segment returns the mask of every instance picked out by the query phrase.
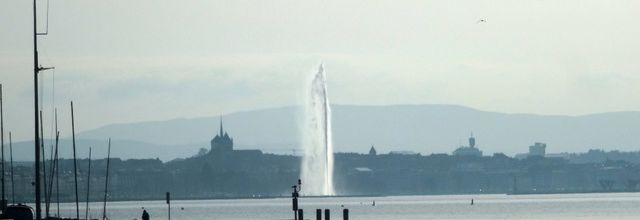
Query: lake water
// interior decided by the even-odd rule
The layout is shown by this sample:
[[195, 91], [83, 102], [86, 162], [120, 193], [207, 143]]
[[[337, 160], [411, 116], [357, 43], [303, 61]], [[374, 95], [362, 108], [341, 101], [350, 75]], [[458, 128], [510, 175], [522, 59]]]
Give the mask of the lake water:
[[[305, 210], [305, 219], [315, 219], [316, 208], [331, 209], [331, 219], [342, 220], [342, 205], [350, 210], [350, 219], [384, 220], [393, 219], [397, 220], [404, 219], [411, 220], [416, 219], [582, 219], [640, 219], [640, 193], [612, 193], [606, 194], [595, 193], [591, 194], [518, 195], [460, 195], [424, 196], [355, 197], [327, 198], [300, 198], [300, 207]], [[213, 219], [237, 219], [248, 220], [252, 219], [271, 220], [292, 219], [291, 202], [289, 198], [271, 199], [202, 200], [192, 200], [172, 201], [171, 215], [172, 219], [206, 220]], [[108, 218], [113, 219], [140, 219], [143, 206], [151, 213], [151, 219], [167, 219], [167, 206], [164, 201], [129, 201], [125, 202], [108, 202]], [[75, 203], [61, 204], [61, 215], [66, 216], [75, 216]], [[92, 217], [99, 218], [102, 212], [102, 203], [90, 203]], [[84, 203], [81, 203], [81, 218], [84, 218]], [[51, 212], [56, 213], [55, 204]], [[474, 199], [474, 205], [470, 205], [471, 199]], [[376, 205], [372, 206], [374, 200]]]

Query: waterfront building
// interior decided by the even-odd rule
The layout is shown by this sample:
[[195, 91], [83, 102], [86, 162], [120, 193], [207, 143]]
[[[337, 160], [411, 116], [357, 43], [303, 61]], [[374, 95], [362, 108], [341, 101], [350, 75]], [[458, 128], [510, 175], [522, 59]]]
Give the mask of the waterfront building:
[[546, 154], [546, 144], [544, 143], [537, 142], [533, 145], [529, 146], [529, 155], [527, 156], [539, 156], [544, 157]]

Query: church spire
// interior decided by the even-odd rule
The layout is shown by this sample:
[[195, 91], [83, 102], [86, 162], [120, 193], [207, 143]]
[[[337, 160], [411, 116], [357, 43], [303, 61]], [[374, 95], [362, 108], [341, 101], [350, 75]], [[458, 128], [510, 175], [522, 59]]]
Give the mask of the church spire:
[[220, 117], [220, 132], [219, 136], [222, 137], [224, 136], [223, 126], [222, 117], [221, 115]]
[[376, 150], [375, 149], [373, 144], [370, 149], [369, 154], [371, 156], [376, 156], [377, 154]]

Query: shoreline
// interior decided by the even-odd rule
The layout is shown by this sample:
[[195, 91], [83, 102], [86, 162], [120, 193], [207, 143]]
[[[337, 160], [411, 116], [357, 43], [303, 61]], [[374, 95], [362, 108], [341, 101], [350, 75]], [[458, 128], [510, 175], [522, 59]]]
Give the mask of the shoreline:
[[[476, 193], [478, 194], [462, 193], [436, 194], [391, 194], [385, 195], [381, 194], [359, 195], [346, 195], [324, 196], [301, 196], [298, 198], [339, 198], [362, 197], [368, 197], [375, 198], [399, 196], [445, 196], [449, 195], [453, 196], [458, 195], [467, 195], [471, 196], [476, 195], [505, 195], [509, 196], [530, 195], [547, 195], [570, 194], [599, 194], [597, 193], [606, 194], [631, 193], [637, 193], [640, 191], [569, 191], [565, 192], [520, 192], [514, 193], [510, 192], [506, 193]], [[223, 201], [226, 200], [239, 200], [262, 199], [277, 199], [281, 198], [285, 199], [292, 198], [289, 196], [258, 196], [254, 197], [248, 196], [240, 196], [236, 197], [200, 197], [192, 198], [184, 197], [172, 198], [172, 201], [194, 201], [217, 200]], [[123, 202], [146, 201], [164, 201], [165, 197], [152, 197], [154, 198], [123, 199], [108, 200], [107, 203], [112, 202]], [[101, 200], [91, 200], [90, 203], [100, 202], [104, 202]], [[60, 203], [75, 203], [75, 201], [63, 201]], [[21, 204], [33, 204], [33, 201], [29, 201]], [[56, 204], [53, 201], [52, 204]]]

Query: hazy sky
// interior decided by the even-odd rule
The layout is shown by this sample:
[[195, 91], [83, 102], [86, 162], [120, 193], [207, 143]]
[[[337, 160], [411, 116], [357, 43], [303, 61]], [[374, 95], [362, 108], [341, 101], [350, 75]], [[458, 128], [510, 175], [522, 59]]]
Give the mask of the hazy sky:
[[[325, 63], [329, 82], [329, 93], [333, 103], [374, 105], [438, 103], [463, 105], [489, 111], [576, 115], [609, 111], [640, 111], [640, 1], [556, 1], [496, 1], [419, 1], [379, 0], [353, 1], [337, 0], [301, 1], [133, 0], [88, 1], [84, 0], [52, 0], [50, 8], [49, 35], [39, 39], [42, 66], [55, 66], [57, 70], [44, 73], [46, 121], [51, 118], [53, 74], [55, 77], [55, 105], [60, 107], [61, 121], [68, 121], [68, 102], [74, 99], [77, 115], [77, 130], [84, 130], [112, 123], [217, 115], [222, 113], [297, 104], [308, 73], [321, 61]], [[32, 2], [24, 0], [1, 0], [0, 6], [0, 82], [4, 85], [6, 126], [18, 140], [32, 137]], [[41, 4], [41, 30], [44, 30], [45, 0], [38, 0]]]

